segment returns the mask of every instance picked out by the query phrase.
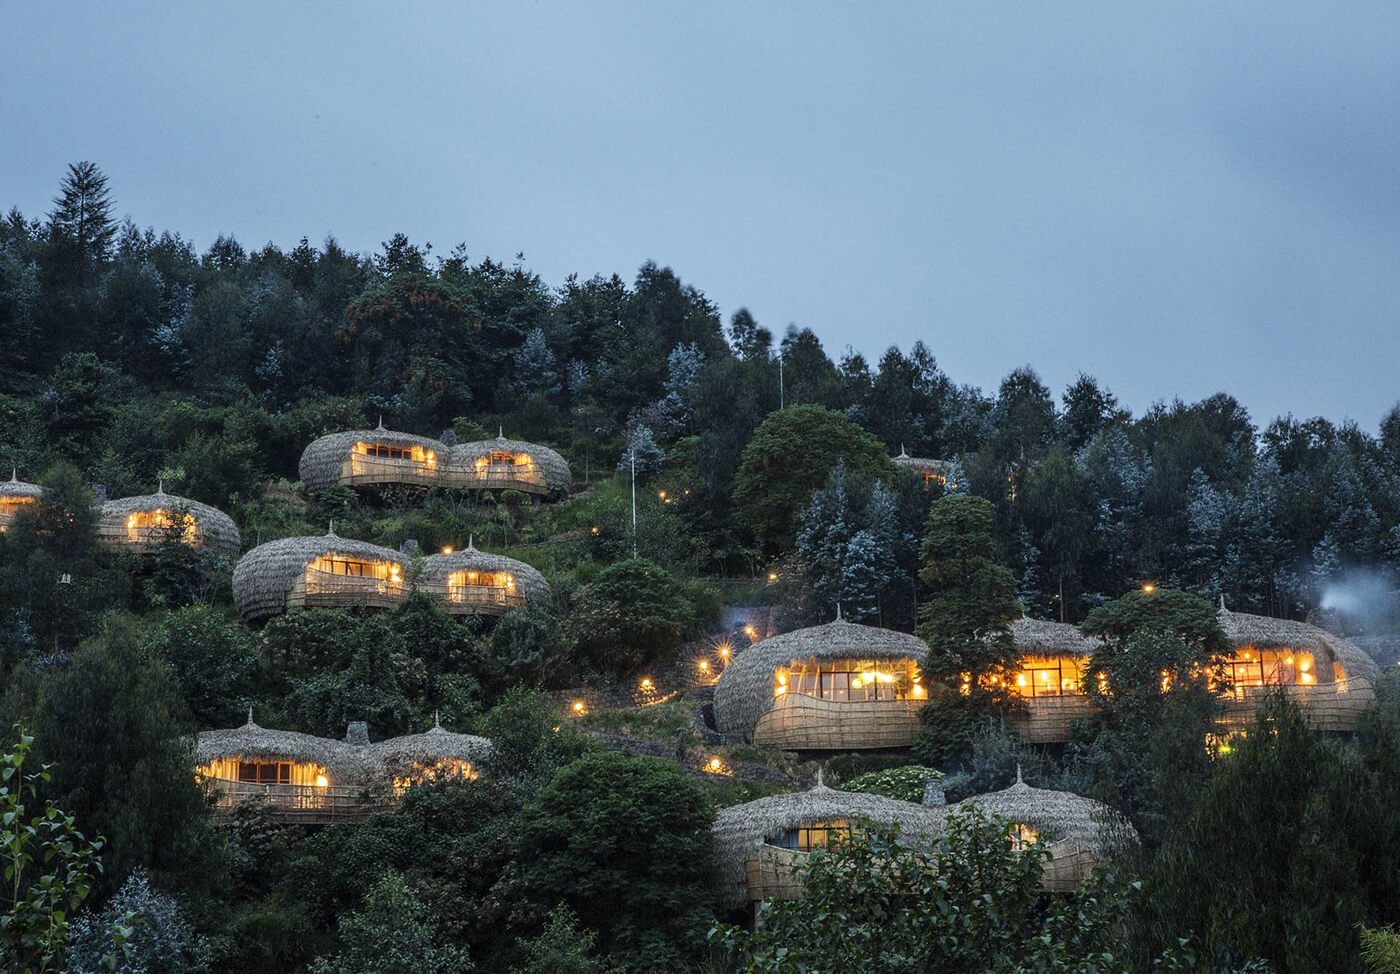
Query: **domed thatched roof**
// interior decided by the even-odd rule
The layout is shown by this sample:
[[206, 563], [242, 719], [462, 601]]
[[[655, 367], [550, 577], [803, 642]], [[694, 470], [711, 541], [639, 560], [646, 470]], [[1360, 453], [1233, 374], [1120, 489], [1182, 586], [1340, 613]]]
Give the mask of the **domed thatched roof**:
[[428, 585], [445, 586], [447, 577], [457, 571], [508, 572], [515, 578], [518, 592], [531, 602], [545, 602], [550, 598], [551, 590], [543, 575], [527, 563], [501, 555], [480, 551], [470, 541], [468, 547], [449, 554], [435, 554], [423, 558], [420, 569], [420, 581]]
[[235, 602], [243, 619], [249, 621], [265, 618], [285, 612], [288, 592], [312, 561], [323, 555], [338, 554], [358, 559], [393, 562], [407, 568], [409, 564], [407, 557], [393, 550], [366, 542], [341, 538], [332, 531], [321, 537], [296, 537], [280, 539], [257, 546], [240, 559], [233, 574], [232, 585]]
[[724, 909], [742, 908], [747, 901], [746, 864], [763, 845], [790, 830], [820, 823], [865, 819], [876, 825], [886, 827], [898, 824], [904, 837], [935, 836], [943, 833], [945, 810], [896, 800], [877, 795], [833, 790], [820, 784], [805, 792], [777, 795], [722, 809], [712, 825], [715, 869], [715, 892]]
[[509, 439], [502, 435], [494, 439], [474, 441], [452, 447], [450, 456], [452, 464], [471, 465], [478, 457], [488, 456], [494, 451], [502, 451], [514, 454], [527, 454], [535, 460], [549, 489], [567, 492], [572, 487], [572, 475], [568, 464], [558, 452], [544, 445]]
[[339, 432], [320, 437], [306, 447], [299, 461], [299, 474], [306, 492], [317, 493], [338, 483], [343, 465], [357, 443], [364, 442], [400, 447], [420, 446], [425, 450], [434, 452], [439, 459], [447, 458], [450, 448], [439, 440], [385, 429], [381, 423], [377, 429]]
[[936, 476], [946, 479], [953, 470], [954, 465], [952, 461], [937, 459], [914, 457], [908, 455], [901, 443], [901, 454], [891, 459], [895, 464], [924, 476]]
[[220, 758], [237, 757], [310, 763], [325, 767], [338, 784], [348, 783], [359, 775], [364, 765], [363, 757], [368, 748], [349, 744], [343, 741], [294, 732], [266, 729], [254, 723], [250, 714], [248, 722], [240, 728], [204, 731], [198, 734], [195, 751], [196, 762], [201, 765]]
[[1024, 616], [1010, 623], [1011, 634], [1017, 649], [1028, 655], [1065, 656], [1088, 658], [1101, 646], [1099, 638], [1083, 635], [1077, 627], [1069, 624], [1034, 619]]
[[381, 765], [390, 766], [401, 763], [408, 764], [418, 763], [425, 764], [443, 760], [458, 760], [473, 763], [479, 762], [490, 752], [492, 745], [488, 738], [448, 731], [436, 724], [425, 733], [401, 736], [370, 744], [367, 750], [371, 757]]
[[237, 526], [227, 514], [212, 506], [164, 492], [162, 486], [155, 494], [122, 498], [105, 502], [101, 508], [98, 531], [109, 536], [125, 537], [127, 518], [132, 514], [159, 511], [171, 512], [183, 509], [195, 519], [196, 537], [212, 550], [236, 558], [241, 550], [241, 538]]
[[715, 689], [714, 710], [718, 730], [724, 733], [752, 733], [761, 715], [773, 706], [773, 683], [775, 671], [793, 662], [806, 660], [833, 661], [848, 659], [880, 661], [910, 660], [922, 661], [929, 649], [917, 636], [892, 630], [852, 623], [838, 619], [832, 623], [798, 630], [765, 639], [737, 654], [721, 674]]
[[19, 481], [17, 477], [17, 470], [12, 470], [12, 478], [7, 482], [0, 482], [0, 497], [21, 497], [38, 498], [43, 495], [43, 488], [38, 485]]
[[996, 815], [1035, 829], [1043, 840], [1064, 841], [1101, 858], [1113, 845], [1126, 839], [1137, 842], [1137, 833], [1122, 815], [1102, 803], [1068, 792], [1034, 788], [1021, 781], [1019, 770], [1016, 783], [1004, 790], [973, 796], [947, 807], [950, 814], [976, 806], [989, 815]]
[[312, 763], [325, 767], [338, 784], [345, 784], [404, 765], [427, 764], [443, 760], [479, 761], [489, 753], [492, 745], [487, 738], [447, 731], [437, 724], [427, 732], [363, 744], [288, 731], [269, 730], [256, 725], [250, 715], [248, 722], [240, 728], [204, 731], [198, 735], [195, 751], [196, 762], [202, 765], [219, 758], [235, 757]]
[[1237, 647], [1274, 648], [1288, 648], [1301, 651], [1310, 651], [1317, 655], [1334, 658], [1343, 666], [1349, 678], [1357, 677], [1373, 682], [1380, 677], [1379, 667], [1365, 651], [1349, 640], [1308, 623], [1229, 611], [1221, 605], [1218, 616], [1221, 627]]

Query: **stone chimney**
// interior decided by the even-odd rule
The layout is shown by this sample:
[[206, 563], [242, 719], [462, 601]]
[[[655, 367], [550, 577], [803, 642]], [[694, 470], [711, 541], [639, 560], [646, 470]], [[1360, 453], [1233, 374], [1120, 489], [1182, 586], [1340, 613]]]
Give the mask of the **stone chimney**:
[[401, 544], [399, 549], [400, 553], [411, 557], [415, 557], [421, 554], [421, 547], [419, 541], [415, 539], [406, 539]]
[[347, 744], [358, 746], [365, 746], [370, 743], [369, 739], [368, 724], [364, 721], [353, 721], [348, 724], [345, 739]]
[[942, 777], [933, 777], [926, 782], [922, 801], [923, 805], [931, 807], [940, 807], [947, 805], [944, 789], [944, 781]]
[[105, 504], [108, 498], [106, 488], [104, 484], [97, 484], [95, 483], [90, 486], [98, 504]]
[[457, 445], [457, 437], [454, 429], [449, 428], [443, 430], [439, 439], [445, 445], [451, 447]]

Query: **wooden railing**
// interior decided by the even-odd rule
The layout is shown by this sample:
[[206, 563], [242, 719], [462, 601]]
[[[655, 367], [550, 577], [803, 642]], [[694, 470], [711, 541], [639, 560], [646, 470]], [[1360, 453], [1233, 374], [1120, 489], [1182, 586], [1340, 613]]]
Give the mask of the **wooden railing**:
[[238, 782], [221, 779], [206, 779], [213, 787], [216, 796], [214, 808], [217, 815], [228, 815], [239, 802], [250, 800], [266, 801], [268, 810], [280, 821], [303, 824], [326, 824], [360, 820], [372, 813], [393, 806], [391, 801], [373, 798], [365, 789], [352, 786], [323, 786]]
[[1353, 677], [1326, 684], [1299, 684], [1238, 687], [1224, 697], [1224, 713], [1221, 723], [1233, 726], [1245, 725], [1253, 719], [1258, 709], [1269, 694], [1281, 690], [1288, 699], [1298, 704], [1315, 730], [1342, 732], [1353, 732], [1358, 729], [1361, 715], [1375, 699], [1374, 687], [1370, 681]]
[[494, 613], [502, 613], [513, 607], [524, 605], [526, 600], [517, 588], [465, 584], [448, 586], [447, 609], [450, 613], [458, 610], [467, 611], [479, 610]]
[[408, 589], [404, 580], [384, 579], [362, 576], [348, 576], [307, 568], [304, 585], [305, 605], [326, 607], [357, 606], [392, 608], [402, 600]]
[[548, 489], [539, 464], [489, 465], [480, 470], [475, 464], [430, 463], [425, 460], [399, 459], [352, 454], [342, 466], [341, 482], [349, 485], [408, 484], [424, 486], [438, 485], [458, 489], [516, 489], [524, 492], [541, 493]]

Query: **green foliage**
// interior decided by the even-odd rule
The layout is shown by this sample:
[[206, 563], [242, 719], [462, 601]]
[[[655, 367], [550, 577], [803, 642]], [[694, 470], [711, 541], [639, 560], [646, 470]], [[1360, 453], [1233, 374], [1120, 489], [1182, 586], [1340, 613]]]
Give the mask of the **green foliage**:
[[753, 532], [770, 553], [792, 550], [800, 511], [808, 505], [813, 492], [824, 484], [839, 460], [844, 460], [849, 478], [893, 478], [893, 466], [882, 443], [843, 415], [816, 405], [798, 405], [770, 414], [754, 432], [743, 452], [736, 476], [734, 502], [740, 521]]
[[515, 856], [523, 869], [523, 885], [533, 899], [544, 904], [566, 903], [599, 938], [604, 951], [633, 971], [671, 971], [698, 955], [700, 933], [709, 918], [710, 823], [714, 815], [701, 789], [678, 769], [661, 762], [602, 752], [587, 755], [559, 771], [521, 813]]
[[69, 916], [84, 902], [102, 868], [98, 855], [104, 844], [101, 838], [89, 842], [77, 828], [75, 819], [48, 800], [39, 814], [30, 816], [27, 803], [36, 797], [39, 785], [49, 780], [47, 771], [24, 771], [33, 739], [20, 730], [16, 744], [0, 758], [0, 870], [0, 958], [12, 974], [43, 974], [60, 970], [70, 928]]
[[209, 946], [205, 938], [196, 932], [175, 898], [153, 889], [143, 870], [134, 871], [99, 914], [85, 914], [73, 924], [70, 936], [68, 974], [203, 974], [208, 971], [211, 959]]
[[1117, 644], [1134, 635], [1146, 632], [1169, 634], [1196, 649], [1202, 659], [1230, 652], [1230, 642], [1221, 628], [1214, 608], [1199, 596], [1169, 588], [1131, 591], [1115, 601], [1094, 609], [1079, 627], [1087, 634], [1101, 637], [1106, 643]]
[[389, 870], [371, 889], [361, 909], [342, 917], [339, 924], [341, 947], [335, 954], [317, 958], [308, 968], [309, 974], [465, 974], [475, 969], [466, 951], [458, 946], [439, 942], [438, 929], [439, 922], [428, 905], [408, 887], [402, 875]]
[[1349, 816], [1354, 775], [1343, 749], [1309, 728], [1305, 714], [1280, 694], [1270, 699], [1229, 756], [1221, 759], [1207, 788], [1182, 824], [1171, 834], [1153, 862], [1150, 900], [1154, 939], [1160, 944], [1180, 931], [1193, 931], [1202, 955], [1219, 963], [1260, 956], [1284, 972], [1363, 970], [1358, 955], [1357, 924], [1365, 918], [1366, 899], [1354, 865], [1366, 855], [1367, 835]]
[[[207, 854], [210, 842], [204, 795], [193, 775], [188, 715], [175, 678], [166, 662], [144, 647], [140, 634], [128, 620], [113, 618], [105, 622], [99, 634], [82, 645], [67, 664], [43, 676], [33, 712], [35, 753], [52, 766], [51, 777], [43, 792], [69, 810], [85, 832], [106, 834], [105, 876], [107, 892], [113, 892], [134, 868], [144, 865], [156, 879], [210, 887], [221, 881], [216, 858]], [[197, 857], [204, 866], [192, 874], [186, 865]]]
[[1358, 930], [1361, 944], [1361, 957], [1369, 974], [1400, 974], [1400, 936], [1393, 927], [1374, 929], [1363, 926]]
[[[1121, 920], [1136, 890], [1114, 885], [1100, 873], [1074, 893], [1047, 899], [1040, 892], [1042, 864], [1048, 853], [1039, 846], [1017, 851], [1010, 838], [1010, 822], [974, 813], [951, 817], [947, 831], [928, 847], [900, 839], [897, 832], [865, 827], [851, 839], [812, 855], [798, 868], [806, 887], [804, 898], [765, 902], [752, 932], [730, 927], [714, 927], [710, 940], [726, 953], [732, 970], [757, 974], [781, 974], [822, 971], [901, 972], [1016, 974], [1027, 971], [1102, 974], [1134, 971], [1121, 953]], [[1169, 956], [1150, 966], [1154, 970], [1185, 970], [1181, 957]]]
[[146, 637], [146, 648], [170, 664], [185, 701], [197, 723], [203, 727], [234, 727], [244, 715], [246, 707], [253, 697], [258, 657], [255, 640], [248, 630], [230, 619], [225, 612], [205, 606], [192, 606], [171, 612], [161, 617], [156, 626]]
[[913, 803], [922, 803], [927, 783], [931, 780], [941, 779], [944, 774], [934, 769], [918, 765], [909, 765], [901, 767], [866, 773], [840, 785], [842, 791], [875, 794]]
[[603, 570], [596, 580], [583, 587], [578, 594], [572, 622], [581, 635], [580, 644], [602, 671], [614, 674], [626, 673], [651, 655], [673, 648], [686, 633], [692, 631], [706, 619], [686, 588], [675, 576], [646, 559], [637, 558], [615, 563]]
[[598, 958], [591, 956], [597, 938], [595, 933], [579, 926], [575, 915], [563, 904], [551, 911], [549, 921], [540, 935], [517, 945], [517, 953], [522, 954], [525, 960], [510, 969], [510, 974], [607, 974], [610, 969]]

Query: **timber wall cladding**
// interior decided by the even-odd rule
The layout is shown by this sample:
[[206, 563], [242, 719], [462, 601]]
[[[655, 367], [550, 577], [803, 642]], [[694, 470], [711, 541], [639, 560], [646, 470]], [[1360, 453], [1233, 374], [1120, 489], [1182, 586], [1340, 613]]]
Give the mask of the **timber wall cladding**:
[[852, 702], [841, 702], [790, 692], [777, 697], [773, 707], [759, 718], [753, 737], [755, 743], [787, 750], [830, 750], [898, 748], [911, 746], [921, 727], [919, 711], [927, 701], [919, 699]]

